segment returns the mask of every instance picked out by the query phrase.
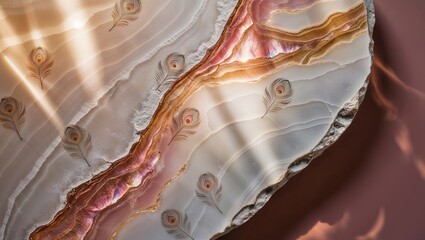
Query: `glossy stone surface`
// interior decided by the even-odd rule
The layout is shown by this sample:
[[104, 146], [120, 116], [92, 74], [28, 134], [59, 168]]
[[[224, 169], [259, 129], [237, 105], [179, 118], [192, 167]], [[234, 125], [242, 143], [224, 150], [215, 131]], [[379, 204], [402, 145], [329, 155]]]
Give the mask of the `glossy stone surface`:
[[[12, 104], [4, 103], [4, 114], [13, 125], [1, 129], [0, 147], [2, 164], [0, 170], [2, 188], [0, 215], [3, 219], [0, 235], [7, 239], [59, 239], [139, 239], [141, 234], [146, 239], [207, 239], [226, 230], [228, 226], [241, 224], [270, 198], [268, 187], [286, 181], [287, 177], [303, 169], [309, 161], [337, 139], [354, 117], [364, 93], [371, 63], [368, 15], [363, 1], [276, 0], [228, 1], [153, 1], [89, 1], [82, 3], [57, 3], [53, 1], [34, 1], [21, 4], [5, 1], [2, 16], [2, 67], [1, 97], [14, 97], [17, 102]], [[9, 114], [25, 115], [25, 123], [20, 116], [10, 118]], [[25, 105], [25, 114], [18, 106]]]

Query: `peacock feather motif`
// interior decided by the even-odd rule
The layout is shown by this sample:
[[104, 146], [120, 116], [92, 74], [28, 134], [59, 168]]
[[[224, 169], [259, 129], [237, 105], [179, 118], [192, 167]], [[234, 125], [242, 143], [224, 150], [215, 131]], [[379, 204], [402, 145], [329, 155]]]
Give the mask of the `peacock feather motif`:
[[28, 70], [31, 77], [39, 80], [42, 89], [44, 88], [43, 85], [43, 80], [51, 73], [51, 69], [53, 65], [54, 61], [52, 57], [48, 51], [44, 48], [42, 47], [38, 47], [33, 49], [30, 53], [28, 57], [27, 64]]
[[76, 125], [69, 125], [65, 130], [64, 135], [62, 138], [62, 145], [67, 152], [69, 153], [72, 158], [79, 159], [84, 159], [89, 167], [91, 166], [88, 161], [87, 157], [92, 148], [91, 136], [89, 132], [81, 127]]
[[12, 97], [6, 97], [1, 99], [0, 106], [0, 122], [4, 128], [9, 129], [15, 131], [20, 139], [21, 140], [23, 140], [20, 131], [23, 126], [25, 122], [25, 108], [23, 104], [14, 98]]
[[112, 12], [113, 24], [109, 31], [112, 31], [112, 29], [118, 26], [127, 26], [129, 23], [129, 21], [133, 21], [137, 19], [138, 18], [138, 14], [141, 10], [141, 1], [139, 0], [118, 0], [116, 3]]
[[184, 72], [185, 68], [185, 57], [181, 54], [177, 53], [173, 53], [169, 55], [168, 55], [166, 59], [165, 58], [165, 63], [159, 62], [158, 65], [158, 69], [156, 73], [157, 90], [163, 85], [171, 83], [172, 81], [176, 79]]
[[198, 198], [203, 202], [208, 205], [216, 208], [221, 214], [223, 213], [219, 207], [219, 202], [221, 201], [222, 189], [222, 185], [220, 184], [219, 183], [217, 178], [211, 173], [208, 172], [201, 175], [198, 180], [196, 189], [195, 191]]
[[194, 239], [191, 235], [191, 224], [187, 216], [187, 214], [184, 214], [184, 218], [182, 220], [182, 215], [179, 211], [172, 209], [166, 209], [161, 215], [161, 220], [162, 224], [166, 229], [167, 233], [173, 236], [177, 239], [190, 239], [194, 240]]
[[196, 132], [195, 129], [200, 123], [199, 111], [197, 109], [193, 108], [187, 108], [177, 114], [173, 117], [172, 124], [170, 125], [170, 129], [172, 136], [171, 140], [169, 141], [168, 145], [170, 145], [172, 141], [177, 140], [182, 140], [187, 139], [188, 136], [193, 134]]
[[279, 79], [274, 80], [269, 86], [265, 88], [265, 93], [263, 98], [263, 102], [265, 106], [266, 110], [262, 117], [260, 118], [264, 118], [268, 113], [272, 112], [276, 112], [280, 110], [291, 101], [291, 98], [293, 93], [291, 84], [288, 80], [281, 78], [277, 78]]

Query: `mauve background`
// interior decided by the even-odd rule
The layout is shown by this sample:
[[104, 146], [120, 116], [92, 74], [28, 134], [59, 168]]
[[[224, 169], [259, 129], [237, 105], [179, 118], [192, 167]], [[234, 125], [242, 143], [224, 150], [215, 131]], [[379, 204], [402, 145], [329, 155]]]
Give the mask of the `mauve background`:
[[425, 239], [425, 119], [425, 66], [423, 57], [425, 53], [425, 0], [376, 0], [375, 55], [397, 74], [401, 82], [395, 81], [378, 71], [370, 85], [365, 99], [353, 123], [336, 143], [276, 193], [261, 211], [245, 224], [219, 239], [221, 240], [248, 239], [287, 239], [348, 240], [352, 239], [419, 240]]

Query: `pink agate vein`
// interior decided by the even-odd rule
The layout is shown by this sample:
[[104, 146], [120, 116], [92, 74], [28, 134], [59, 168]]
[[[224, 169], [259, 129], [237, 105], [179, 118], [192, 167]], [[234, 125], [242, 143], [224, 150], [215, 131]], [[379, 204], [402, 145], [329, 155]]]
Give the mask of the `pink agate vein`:
[[[258, 1], [250, 1], [241, 8], [238, 14], [240, 17], [227, 27], [233, 31], [228, 32], [221, 46], [218, 46], [218, 50], [205, 66], [199, 70], [202, 71], [216, 65], [238, 61], [246, 61], [259, 58], [271, 58], [282, 53], [291, 53], [296, 51], [303, 47], [313, 48], [316, 44], [311, 42], [301, 43], [285, 41], [280, 42], [275, 39], [261, 34], [264, 30], [263, 24], [270, 18], [272, 12], [277, 9], [282, 9], [290, 11], [301, 9], [310, 6], [320, 0], [302, 0], [304, 1], [289, 0], [283, 3], [278, 0], [260, 0]], [[242, 46], [235, 52], [228, 49], [234, 49], [238, 43]], [[248, 39], [244, 42], [240, 42], [243, 35]]]
[[[116, 169], [108, 175], [101, 176], [90, 181], [97, 182], [92, 185], [86, 185], [83, 190], [78, 193], [68, 203], [73, 205], [72, 215], [80, 215], [84, 222], [79, 221], [78, 228], [74, 226], [74, 230], [80, 237], [84, 237], [89, 231], [98, 212], [103, 210], [116, 202], [120, 199], [127, 193], [129, 189], [139, 186], [148, 180], [155, 172], [155, 167], [160, 157], [159, 153], [155, 153], [145, 157], [152, 144], [152, 139], [151, 137], [149, 143], [143, 149], [134, 154], [135, 156], [133, 161], [127, 161], [123, 163], [131, 163], [127, 165], [119, 162], [113, 166]], [[66, 232], [68, 229], [73, 227], [73, 217], [68, 217], [63, 220], [61, 227], [55, 228], [55, 232], [51, 232], [45, 237], [57, 237], [57, 232]], [[89, 194], [89, 190], [96, 192], [94, 196]], [[84, 205], [80, 206], [82, 202]]]

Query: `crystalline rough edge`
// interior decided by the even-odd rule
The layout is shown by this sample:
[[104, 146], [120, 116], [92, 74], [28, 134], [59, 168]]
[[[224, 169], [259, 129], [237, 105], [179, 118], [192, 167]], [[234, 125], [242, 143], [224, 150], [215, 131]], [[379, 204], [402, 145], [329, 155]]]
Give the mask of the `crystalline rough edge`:
[[[344, 104], [343, 108], [339, 112], [330, 128], [322, 139], [313, 149], [313, 150], [291, 163], [287, 171], [280, 181], [262, 190], [258, 195], [254, 203], [246, 206], [239, 211], [233, 218], [231, 224], [224, 231], [213, 236], [211, 239], [216, 239], [222, 236], [246, 222], [267, 203], [274, 193], [289, 181], [289, 179], [305, 168], [312, 160], [320, 155], [340, 137], [342, 133], [346, 130], [353, 120], [365, 96], [370, 76], [369, 74], [363, 85], [354, 97]], [[365, 0], [365, 6], [367, 10], [367, 18], [369, 35], [371, 40], [369, 47], [369, 51], [373, 61], [373, 52], [374, 42], [372, 36], [375, 23], [375, 10], [373, 0]]]

